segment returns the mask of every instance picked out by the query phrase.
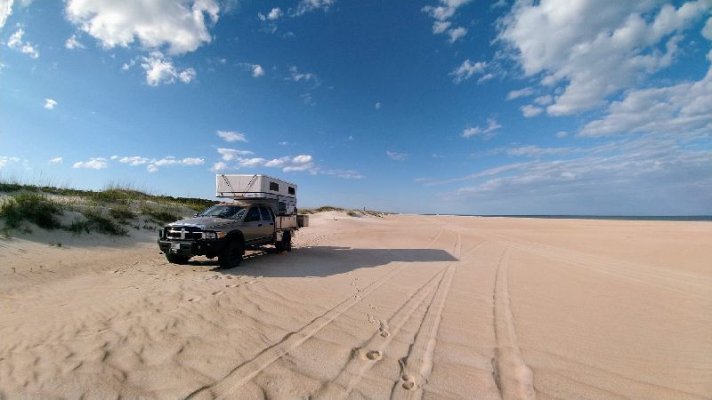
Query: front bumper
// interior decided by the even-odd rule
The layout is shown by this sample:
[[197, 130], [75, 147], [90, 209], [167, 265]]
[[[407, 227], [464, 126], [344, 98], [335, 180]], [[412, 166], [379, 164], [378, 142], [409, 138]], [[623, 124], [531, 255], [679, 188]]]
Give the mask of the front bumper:
[[217, 256], [225, 246], [226, 240], [224, 239], [204, 240], [191, 241], [189, 240], [176, 240], [158, 239], [158, 244], [161, 251], [166, 254], [171, 254], [189, 257], [202, 255], [206, 255], [210, 257]]

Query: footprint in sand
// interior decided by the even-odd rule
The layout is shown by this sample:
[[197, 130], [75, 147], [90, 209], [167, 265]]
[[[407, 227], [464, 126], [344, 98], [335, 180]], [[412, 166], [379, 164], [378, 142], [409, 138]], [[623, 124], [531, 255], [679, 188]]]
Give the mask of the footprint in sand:
[[202, 300], [202, 298], [198, 296], [199, 297], [193, 297], [188, 299], [189, 302], [198, 302]]
[[215, 296], [219, 296], [224, 294], [224, 292], [219, 290], [219, 291], [212, 292], [212, 295]]
[[371, 350], [373, 351], [368, 351], [366, 354], [366, 358], [373, 361], [377, 361], [381, 359], [382, 359], [382, 352], [377, 350]]
[[240, 284], [228, 284], [230, 285], [225, 285], [225, 287], [231, 288], [235, 288], [240, 286]]
[[412, 378], [408, 375], [404, 373], [401, 377], [401, 378], [404, 382], [403, 381], [402, 387], [407, 390], [413, 390], [415, 387], [415, 383]]

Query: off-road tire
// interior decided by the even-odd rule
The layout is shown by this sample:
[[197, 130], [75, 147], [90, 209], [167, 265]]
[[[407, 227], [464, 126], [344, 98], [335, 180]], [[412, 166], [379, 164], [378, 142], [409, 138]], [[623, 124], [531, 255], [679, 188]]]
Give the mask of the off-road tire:
[[170, 263], [182, 265], [187, 263], [189, 259], [189, 257], [182, 255], [175, 254], [171, 254], [167, 253], [166, 258], [168, 261]]
[[287, 231], [283, 233], [282, 239], [281, 241], [276, 243], [275, 246], [278, 252], [280, 252], [285, 251], [290, 252], [292, 247], [291, 238], [291, 231]]
[[231, 268], [239, 266], [241, 262], [243, 257], [244, 251], [243, 245], [241, 241], [236, 239], [228, 243], [218, 257], [218, 261], [220, 268]]

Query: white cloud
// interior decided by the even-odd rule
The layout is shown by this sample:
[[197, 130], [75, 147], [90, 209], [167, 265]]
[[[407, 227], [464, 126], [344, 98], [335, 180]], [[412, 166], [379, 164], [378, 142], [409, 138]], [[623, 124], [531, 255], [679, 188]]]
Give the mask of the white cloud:
[[468, 32], [466, 28], [462, 27], [456, 27], [458, 28], [449, 29], [447, 32], [449, 36], [449, 42], [452, 43], [465, 36]]
[[374, 105], [374, 109], [376, 110], [380, 110], [382, 106], [381, 102], [376, 102]]
[[273, 7], [269, 13], [268, 13], [266, 18], [271, 21], [273, 21], [277, 20], [282, 17], [283, 13], [281, 9], [278, 7], [274, 8]]
[[63, 162], [63, 157], [55, 157], [50, 159], [47, 161], [51, 164], [62, 164]]
[[390, 151], [386, 151], [386, 155], [391, 159], [397, 161], [404, 161], [407, 159], [408, 155], [407, 153], [394, 152]]
[[433, 24], [433, 25], [432, 29], [434, 34], [439, 34], [443, 33], [451, 26], [451, 22], [449, 21], [440, 21], [436, 20]]
[[119, 162], [122, 163], [127, 164], [131, 166], [137, 166], [146, 164], [152, 161], [148, 158], [139, 156], [129, 156], [131, 157], [126, 156], [119, 159]]
[[523, 146], [519, 146], [506, 149], [506, 154], [513, 156], [537, 157], [546, 156], [557, 155], [569, 153], [573, 151], [572, 149], [563, 147], [542, 147], [534, 145], [527, 145]]
[[522, 114], [524, 117], [529, 118], [534, 117], [539, 115], [544, 111], [543, 108], [532, 105], [525, 105], [521, 107]]
[[[589, 0], [572, 2], [568, 0], [546, 0], [539, 2], [521, 2], [514, 6], [511, 12], [503, 21], [499, 39], [510, 45], [526, 76], [537, 77], [542, 86], [549, 87], [557, 94], [553, 103], [546, 108], [549, 115], [569, 115], [601, 105], [607, 97], [636, 84], [640, 79], [668, 66], [675, 60], [682, 31], [704, 15], [710, 7], [710, 2], [703, 0], [688, 2], [676, 9], [668, 4], [660, 6], [656, 1], [607, 1]], [[664, 51], [657, 50], [660, 45], [665, 47]]]
[[23, 37], [25, 33], [24, 29], [20, 27], [9, 38], [7, 44], [8, 47], [19, 51], [24, 54], [26, 54], [32, 58], [35, 59], [39, 58], [39, 52], [36, 48], [32, 43], [23, 41]]
[[[709, 18], [708, 18], [702, 31], [702, 35], [708, 40], [712, 41], [712, 17], [711, 17]], [[0, 23], [0, 27], [2, 26]]]
[[261, 66], [256, 64], [252, 66], [252, 76], [256, 78], [266, 75], [262, 67]]
[[301, 0], [292, 16], [299, 16], [304, 14], [308, 12], [319, 10], [326, 10], [335, 3], [335, 0]]
[[541, 106], [545, 106], [552, 103], [554, 101], [553, 100], [552, 96], [548, 95], [543, 95], [545, 96], [540, 96], [534, 99], [535, 103]]
[[80, 169], [94, 169], [96, 170], [108, 168], [108, 164], [106, 159], [102, 157], [91, 158], [87, 161], [81, 161], [73, 163], [73, 168]]
[[682, 83], [666, 87], [632, 90], [626, 93], [622, 100], [611, 103], [602, 118], [588, 122], [580, 131], [578, 135], [591, 137], [625, 133], [637, 133], [663, 135], [668, 134], [675, 134], [687, 136], [709, 136], [712, 131], [712, 67], [700, 81]]
[[354, 170], [332, 169], [319, 169], [317, 174], [324, 175], [335, 176], [344, 179], [364, 179], [364, 176], [358, 172]]
[[238, 64], [243, 68], [251, 73], [252, 77], [257, 78], [261, 77], [265, 75], [265, 72], [262, 66], [258, 64], [242, 63]]
[[58, 104], [59, 103], [55, 100], [50, 98], [44, 98], [45, 102], [43, 107], [48, 110], [53, 110]]
[[158, 171], [159, 167], [172, 166], [194, 166], [203, 165], [205, 161], [203, 158], [199, 158], [189, 157], [181, 159], [178, 159], [172, 156], [168, 156], [161, 159], [152, 159], [147, 166], [147, 170], [152, 173]]
[[245, 136], [245, 134], [234, 131], [228, 131], [218, 130], [216, 133], [218, 136], [227, 142], [234, 142], [238, 141], [243, 142], [247, 142], [247, 140]]
[[83, 49], [86, 47], [78, 41], [76, 34], [73, 34], [67, 39], [65, 43], [65, 47], [68, 49]]
[[422, 11], [426, 13], [434, 19], [432, 28], [433, 34], [447, 34], [450, 43], [453, 43], [467, 34], [467, 29], [463, 27], [455, 27], [450, 20], [454, 17], [458, 8], [470, 2], [470, 0], [440, 0], [438, 6], [426, 6], [422, 8]]
[[207, 28], [218, 21], [220, 8], [216, 0], [183, 0], [178, 2], [171, 0], [143, 0], [125, 1], [103, 0], [68, 0], [65, 13], [68, 19], [82, 30], [97, 39], [106, 49], [118, 46], [127, 47], [137, 40], [143, 48], [154, 49], [166, 47], [169, 54], [175, 55], [194, 51], [204, 43], [209, 43], [212, 38]]
[[7, 166], [8, 164], [13, 163], [18, 163], [22, 160], [21, 159], [17, 157], [5, 156], [0, 156], [0, 170]]
[[451, 76], [453, 76], [453, 81], [456, 83], [460, 83], [465, 80], [469, 79], [472, 76], [477, 73], [482, 73], [487, 66], [487, 62], [473, 62], [468, 59], [466, 59], [462, 64], [450, 73]]
[[512, 100], [517, 99], [523, 97], [527, 97], [533, 95], [535, 92], [533, 88], [529, 87], [525, 87], [525, 88], [517, 90], [510, 91], [507, 96], [506, 99], [508, 100]]
[[487, 138], [493, 136], [496, 130], [500, 129], [502, 126], [493, 118], [487, 118], [487, 127], [478, 127], [480, 126], [473, 127], [469, 127], [464, 130], [461, 135], [464, 138], [469, 138], [475, 136], [481, 136]]
[[[712, 176], [709, 172], [709, 163], [712, 153], [709, 149], [686, 149], [673, 141], [644, 138], [614, 142], [588, 149], [575, 149], [584, 153], [582, 157], [545, 160], [535, 160], [513, 163], [479, 171], [469, 175], [440, 182], [429, 180], [422, 181], [426, 185], [460, 183], [459, 187], [444, 194], [445, 200], [471, 202], [476, 200], [480, 213], [552, 213], [640, 215], [708, 214], [712, 212]], [[525, 149], [522, 155], [531, 155]]]
[[14, 1], [12, 0], [0, 0], [0, 28], [1, 30], [4, 26], [6, 22], [8, 17], [12, 14], [12, 9]]
[[296, 82], [304, 81], [306, 82], [311, 81], [318, 82], [318, 78], [315, 74], [311, 73], [304, 73], [300, 72], [296, 66], [290, 66], [289, 70], [290, 74], [290, 79]]
[[559, 131], [556, 133], [556, 137], [560, 139], [564, 138], [568, 136], [568, 132], [564, 131]]
[[253, 151], [244, 150], [240, 150], [229, 148], [218, 148], [217, 151], [221, 156], [222, 160], [226, 161], [230, 161], [235, 160], [243, 156], [253, 155]]
[[141, 66], [146, 73], [146, 81], [149, 86], [157, 86], [161, 84], [171, 84], [178, 80], [184, 83], [188, 83], [195, 79], [196, 73], [193, 68], [189, 68], [181, 70], [177, 69], [170, 58], [166, 58], [162, 53], [155, 51], [142, 58]]

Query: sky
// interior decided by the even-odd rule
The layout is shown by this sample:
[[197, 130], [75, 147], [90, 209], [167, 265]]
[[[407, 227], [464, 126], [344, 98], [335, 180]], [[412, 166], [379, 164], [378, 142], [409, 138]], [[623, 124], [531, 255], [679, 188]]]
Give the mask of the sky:
[[712, 1], [585, 0], [497, 1], [439, 0], [416, 1], [350, 0], [124, 0], [0, 0], [0, 179], [98, 190], [115, 184], [159, 194], [214, 198], [215, 174], [266, 174], [297, 183], [300, 206], [332, 205], [414, 213], [640, 215], [712, 215]]

